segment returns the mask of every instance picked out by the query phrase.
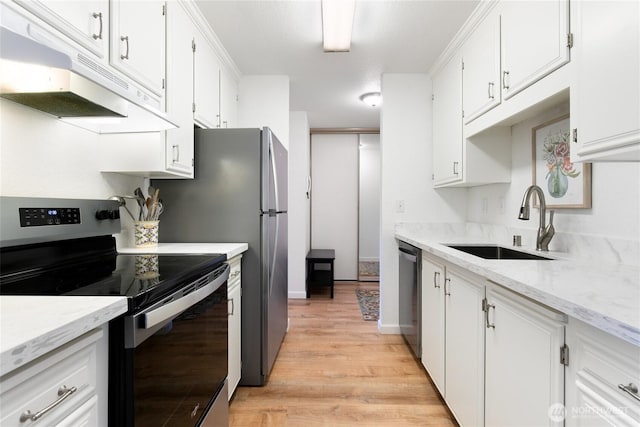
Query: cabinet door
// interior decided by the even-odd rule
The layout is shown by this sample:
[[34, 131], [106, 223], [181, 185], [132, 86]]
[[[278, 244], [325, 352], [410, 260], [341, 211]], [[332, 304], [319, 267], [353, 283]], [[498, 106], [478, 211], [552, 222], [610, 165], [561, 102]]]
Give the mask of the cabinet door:
[[106, 60], [108, 37], [109, 13], [109, 0], [63, 1], [25, 1], [19, 0], [19, 4], [91, 52], [97, 57]]
[[215, 128], [221, 126], [220, 109], [220, 63], [214, 50], [202, 34], [198, 32], [196, 35], [194, 57], [194, 118], [196, 123], [205, 128]]
[[575, 140], [571, 152], [573, 160], [640, 160], [640, 3], [636, 1], [581, 1], [572, 3], [572, 22], [574, 26], [573, 73], [571, 92], [571, 125], [577, 132], [577, 144]]
[[486, 297], [488, 302], [485, 320], [486, 333], [485, 410], [485, 425], [490, 426], [563, 426], [562, 417], [556, 418], [549, 415], [550, 408], [564, 404], [564, 367], [560, 359], [560, 352], [564, 342], [565, 316], [534, 305], [520, 297], [507, 291], [488, 288]]
[[228, 297], [229, 301], [228, 346], [228, 369], [229, 393], [228, 398], [231, 398], [241, 378], [241, 287], [238, 281], [236, 286], [230, 291]]
[[179, 127], [165, 131], [166, 169], [193, 177], [194, 141], [193, 114], [192, 106], [193, 100], [193, 50], [192, 46], [195, 27], [180, 2], [168, 2], [167, 7], [167, 56], [169, 60], [167, 64], [167, 77], [166, 100], [168, 115], [178, 123]]
[[152, 0], [111, 0], [111, 37], [110, 62], [114, 67], [154, 93], [161, 97], [164, 92], [165, 62], [165, 6], [164, 1]]
[[423, 364], [440, 393], [445, 395], [445, 323], [444, 286], [445, 271], [442, 265], [422, 257], [422, 288], [421, 315], [422, 323], [421, 327], [422, 335], [422, 354], [421, 359]]
[[463, 97], [464, 124], [467, 124], [482, 114], [500, 104], [501, 100], [500, 79], [500, 18], [497, 11], [487, 17], [473, 33], [463, 47], [463, 86], [464, 90]]
[[569, 0], [559, 0], [541, 1], [529, 0], [527, 1], [505, 1], [500, 3], [501, 19], [502, 65], [502, 85], [503, 99], [508, 99], [569, 61], [568, 35], [569, 31]]
[[463, 142], [462, 125], [462, 67], [460, 55], [455, 55], [439, 73], [433, 77], [433, 157], [434, 185], [443, 184], [462, 180], [462, 146]]
[[476, 283], [471, 279], [447, 268], [445, 283], [446, 319], [446, 362], [445, 373], [446, 377], [445, 398], [452, 412], [462, 426], [484, 426], [484, 340], [485, 332], [483, 314], [481, 309], [484, 296], [484, 286]]
[[238, 86], [236, 82], [228, 72], [221, 68], [220, 73], [220, 105], [221, 127], [228, 128], [237, 127], [237, 106]]

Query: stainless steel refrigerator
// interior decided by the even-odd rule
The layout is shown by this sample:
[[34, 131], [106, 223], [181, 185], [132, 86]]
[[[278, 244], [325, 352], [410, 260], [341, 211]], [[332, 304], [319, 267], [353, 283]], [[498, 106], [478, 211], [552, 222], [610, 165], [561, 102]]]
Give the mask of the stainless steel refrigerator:
[[288, 326], [288, 296], [287, 269], [288, 225], [287, 220], [288, 152], [268, 127], [261, 129], [195, 129], [195, 178], [191, 180], [153, 180], [153, 186], [159, 189], [165, 209], [160, 219], [159, 242], [247, 242], [249, 247], [242, 260], [242, 369], [240, 385], [264, 386], [275, 360]]

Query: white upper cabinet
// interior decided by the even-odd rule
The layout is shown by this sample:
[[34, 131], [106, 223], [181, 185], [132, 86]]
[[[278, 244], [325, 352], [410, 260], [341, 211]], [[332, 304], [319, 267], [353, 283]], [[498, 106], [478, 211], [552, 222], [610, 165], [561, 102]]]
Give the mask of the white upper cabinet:
[[500, 104], [501, 100], [500, 61], [500, 18], [499, 14], [495, 11], [482, 21], [463, 46], [463, 81], [464, 93], [463, 100], [464, 124], [468, 123], [482, 114]]
[[109, 0], [73, 1], [21, 1], [17, 3], [92, 53], [98, 58], [106, 60], [108, 51], [109, 11]]
[[168, 2], [167, 7], [167, 57], [171, 59], [167, 64], [166, 108], [169, 115], [178, 123], [179, 127], [165, 131], [165, 163], [166, 170], [189, 177], [193, 177], [194, 151], [194, 135], [192, 106], [194, 82], [193, 59], [193, 38], [194, 28], [191, 20], [179, 2]]
[[212, 128], [221, 127], [220, 106], [220, 62], [214, 50], [205, 37], [200, 32], [196, 32], [194, 54], [194, 90], [193, 94], [194, 110], [194, 119], [197, 124], [204, 128]]
[[238, 91], [238, 83], [233, 79], [231, 74], [222, 68], [220, 74], [220, 105], [221, 127], [226, 128], [230, 128], [237, 127]]
[[462, 65], [460, 55], [454, 55], [448, 62], [433, 78], [433, 157], [434, 185], [438, 185], [456, 182], [462, 179], [462, 146], [463, 142], [462, 123]]
[[640, 3], [636, 1], [579, 1], [572, 4], [572, 23], [574, 27], [573, 70], [571, 93], [571, 126], [574, 131], [571, 153], [573, 161], [623, 161], [627, 160], [640, 161]]
[[165, 7], [165, 2], [156, 0], [111, 0], [111, 29], [110, 62], [113, 67], [117, 69], [160, 97], [164, 95], [165, 73], [165, 38], [166, 34]]
[[501, 1], [499, 7], [501, 18], [501, 32], [502, 70], [501, 83], [503, 99], [508, 99], [539, 80], [569, 61], [569, 0], [553, 0], [551, 1]]

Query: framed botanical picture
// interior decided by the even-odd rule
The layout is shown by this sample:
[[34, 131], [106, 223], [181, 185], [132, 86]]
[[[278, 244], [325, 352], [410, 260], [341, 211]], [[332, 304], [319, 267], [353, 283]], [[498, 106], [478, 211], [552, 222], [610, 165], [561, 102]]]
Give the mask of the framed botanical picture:
[[[532, 150], [533, 160], [532, 177], [533, 184], [538, 185], [543, 191], [547, 208], [591, 208], [591, 163], [572, 163], [570, 157], [570, 132], [569, 115], [565, 115], [532, 128]], [[538, 202], [536, 197], [536, 207]]]

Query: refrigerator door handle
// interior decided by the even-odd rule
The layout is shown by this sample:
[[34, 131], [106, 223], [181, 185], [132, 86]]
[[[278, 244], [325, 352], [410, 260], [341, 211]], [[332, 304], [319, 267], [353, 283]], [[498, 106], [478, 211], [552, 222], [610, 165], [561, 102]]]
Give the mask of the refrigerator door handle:
[[280, 211], [279, 206], [278, 182], [278, 180], [276, 165], [275, 153], [273, 144], [273, 140], [269, 137], [269, 156], [271, 161], [271, 165], [274, 181], [274, 187], [275, 207], [275, 211], [278, 212]]
[[275, 220], [276, 225], [275, 226], [275, 233], [273, 253], [272, 262], [269, 274], [269, 295], [273, 294], [272, 293], [273, 285], [273, 281], [276, 263], [277, 258], [278, 254], [278, 243], [280, 219], [280, 215], [276, 215]]

